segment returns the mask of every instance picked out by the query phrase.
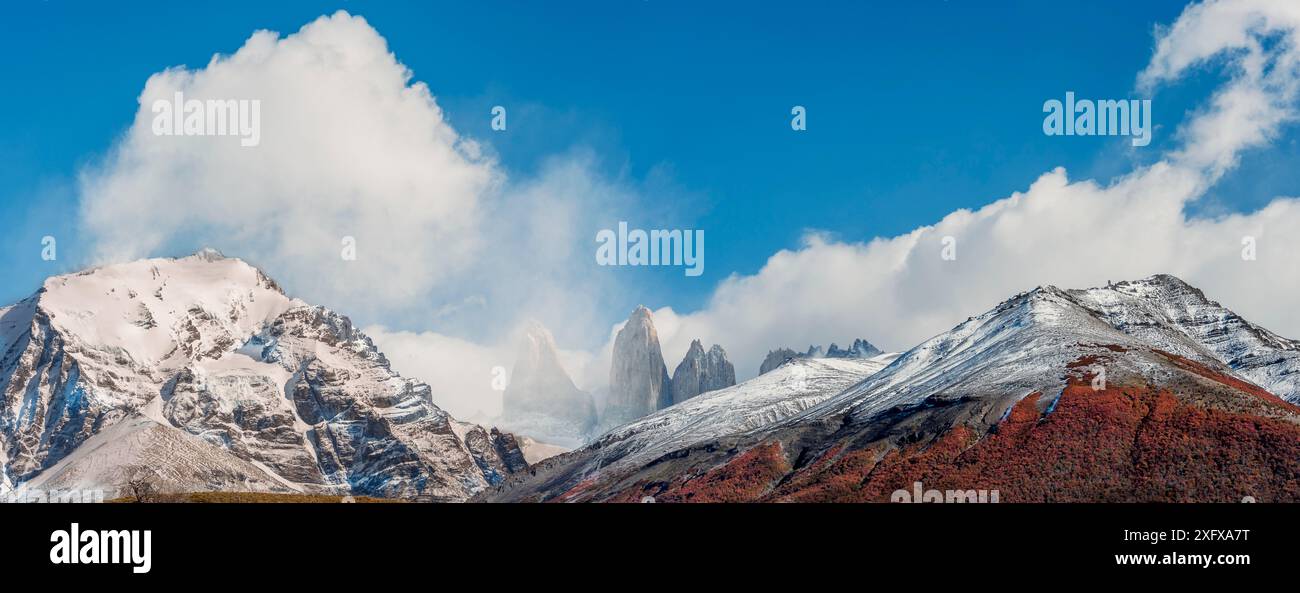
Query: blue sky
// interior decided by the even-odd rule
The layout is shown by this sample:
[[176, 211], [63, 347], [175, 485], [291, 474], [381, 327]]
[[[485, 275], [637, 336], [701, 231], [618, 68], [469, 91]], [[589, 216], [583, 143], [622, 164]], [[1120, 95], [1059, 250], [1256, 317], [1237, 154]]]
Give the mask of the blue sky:
[[[0, 75], [8, 92], [0, 94], [0, 214], [11, 223], [0, 241], [1, 301], [13, 301], [31, 292], [47, 274], [72, 270], [88, 259], [78, 238], [76, 176], [86, 164], [100, 158], [130, 123], [147, 76], [175, 65], [202, 67], [214, 53], [232, 53], [257, 28], [287, 33], [339, 8], [365, 17], [417, 79], [428, 84], [455, 130], [489, 144], [510, 175], [528, 176], [548, 157], [580, 148], [597, 154], [602, 171], [670, 201], [677, 226], [708, 229], [708, 271], [704, 281], [685, 278], [676, 270], [650, 270], [632, 277], [640, 301], [685, 311], [699, 307], [724, 276], [755, 273], [776, 250], [796, 247], [803, 232], [817, 228], [849, 242], [904, 233], [959, 208], [976, 208], [1024, 188], [1054, 166], [1104, 181], [1158, 155], [1185, 114], [1217, 79], [1210, 73], [1163, 90], [1154, 115], [1157, 131], [1150, 151], [1134, 152], [1120, 139], [1043, 136], [1041, 103], [1071, 90], [1085, 97], [1130, 98], [1136, 75], [1151, 57], [1154, 26], [1178, 18], [1182, 2], [975, 2], [971, 1], [743, 3], [668, 1], [543, 2], [338, 2], [108, 3], [53, 0], [11, 5], [0, 28]], [[1274, 153], [1247, 160], [1194, 207], [1208, 214], [1253, 210], [1296, 184], [1295, 167], [1276, 167], [1276, 159], [1295, 153], [1294, 137], [1286, 136]], [[491, 132], [488, 111], [497, 103], [511, 107], [509, 132]], [[58, 262], [40, 261], [40, 236], [60, 237]], [[791, 132], [788, 113], [794, 104], [808, 108], [808, 131]]]

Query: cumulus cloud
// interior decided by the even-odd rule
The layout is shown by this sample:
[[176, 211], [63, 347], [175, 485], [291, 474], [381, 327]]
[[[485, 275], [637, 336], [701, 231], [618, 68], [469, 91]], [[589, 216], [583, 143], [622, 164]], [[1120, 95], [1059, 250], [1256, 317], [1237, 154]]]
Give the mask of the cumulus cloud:
[[[361, 18], [340, 13], [320, 19], [285, 37], [269, 31], [257, 31], [231, 56], [215, 56], [202, 69], [170, 68], [147, 79], [135, 120], [106, 162], [82, 175], [82, 219], [104, 260], [118, 260], [156, 254], [179, 242], [238, 246], [240, 254], [272, 269], [304, 295], [335, 304], [380, 307], [405, 304], [461, 270], [482, 246], [477, 232], [484, 200], [501, 179], [493, 165], [448, 125], [429, 90], [389, 52], [385, 40]], [[171, 101], [176, 92], [196, 100], [260, 100], [261, 139], [257, 147], [242, 147], [236, 138], [217, 136], [156, 136], [152, 129], [154, 101]], [[355, 238], [357, 260], [343, 261], [343, 237]]]
[[1270, 140], [1282, 124], [1296, 119], [1295, 104], [1300, 86], [1296, 74], [1300, 56], [1296, 31], [1300, 26], [1300, 4], [1261, 0], [1222, 0], [1190, 5], [1171, 28], [1162, 32], [1149, 65], [1138, 77], [1139, 88], [1150, 91], [1162, 84], [1176, 80], [1192, 69], [1222, 58], [1229, 81], [1217, 90], [1207, 106], [1182, 129], [1184, 147], [1171, 156], [1173, 161], [1208, 172], [1212, 181], [1235, 165], [1242, 150], [1262, 146]]
[[[656, 311], [666, 359], [679, 360], [695, 337], [724, 344], [736, 362], [738, 378], [753, 376], [766, 351], [779, 346], [802, 347], [863, 336], [890, 349], [905, 349], [1018, 292], [1044, 284], [1081, 288], [1158, 273], [1179, 275], [1238, 312], [1284, 334], [1300, 337], [1300, 324], [1287, 297], [1300, 291], [1300, 234], [1300, 200], [1281, 197], [1254, 213], [1190, 220], [1184, 210], [1237, 162], [1244, 151], [1264, 145], [1297, 116], [1297, 86], [1300, 82], [1300, 5], [1264, 0], [1214, 1], [1189, 7], [1171, 27], [1160, 31], [1151, 64], [1139, 75], [1139, 88], [1152, 93], [1199, 67], [1221, 67], [1228, 77], [1201, 110], [1191, 115], [1179, 130], [1180, 146], [1157, 163], [1103, 185], [1090, 180], [1070, 180], [1063, 168], [1045, 173], [1024, 190], [975, 210], [958, 210], [936, 223], [899, 236], [859, 243], [836, 241], [811, 233], [799, 248], [778, 252], [754, 275], [732, 277], [721, 283], [704, 309], [684, 314], [664, 307]], [[1257, 240], [1257, 261], [1242, 261], [1242, 240], [1248, 236]], [[940, 257], [944, 237], [956, 239], [957, 260], [948, 262]]]

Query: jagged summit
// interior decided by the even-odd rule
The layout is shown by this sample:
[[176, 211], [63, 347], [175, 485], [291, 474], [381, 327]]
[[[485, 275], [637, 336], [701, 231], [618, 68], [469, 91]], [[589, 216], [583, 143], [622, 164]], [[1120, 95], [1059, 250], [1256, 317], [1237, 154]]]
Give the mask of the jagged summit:
[[674, 405], [703, 393], [729, 387], [735, 384], [735, 376], [734, 367], [727, 358], [725, 351], [720, 345], [713, 345], [706, 353], [700, 340], [694, 339], [691, 344], [686, 355], [676, 368], [672, 376], [670, 388]]
[[[204, 249], [189, 257], [139, 260], [53, 277], [33, 296], [0, 310], [0, 381], [4, 404], [0, 409], [0, 488], [53, 487], [117, 490], [133, 462], [142, 465], [170, 488], [182, 490], [243, 489], [348, 493], [461, 500], [525, 466], [513, 437], [455, 420], [431, 403], [429, 386], [393, 373], [381, 351], [343, 315], [288, 297], [260, 269]], [[90, 454], [82, 449], [102, 432], [122, 437], [93, 445], [112, 454]]]
[[1289, 401], [1300, 403], [1300, 342], [1280, 336], [1243, 318], [1231, 310], [1208, 298], [1203, 291], [1174, 276], [1162, 274], [1135, 281], [1118, 283], [1108, 287], [1068, 291], [1072, 298], [1119, 331], [1166, 351], [1200, 361], [1224, 363], [1250, 381]]
[[855, 341], [846, 349], [839, 348], [837, 344], [833, 343], [826, 349], [825, 356], [829, 358], [870, 358], [881, 354], [884, 352], [863, 338], [853, 340]]
[[843, 349], [833, 342], [826, 348], [816, 345], [810, 345], [806, 351], [801, 353], [784, 347], [769, 352], [760, 366], [759, 375], [763, 374], [772, 370], [790, 360], [798, 358], [872, 358], [885, 353], [867, 340], [859, 338], [854, 340], [849, 348]]

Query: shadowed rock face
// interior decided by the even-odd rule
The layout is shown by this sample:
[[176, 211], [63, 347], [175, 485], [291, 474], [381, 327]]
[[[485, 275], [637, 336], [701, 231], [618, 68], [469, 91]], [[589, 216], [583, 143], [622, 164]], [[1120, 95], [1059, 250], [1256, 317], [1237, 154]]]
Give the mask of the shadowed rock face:
[[553, 335], [542, 325], [533, 323], [525, 331], [509, 385], [503, 395], [503, 422], [512, 425], [545, 427], [547, 432], [558, 432], [579, 439], [594, 427], [597, 418], [592, 395], [577, 388], [560, 363]]
[[860, 338], [855, 340], [849, 348], [845, 349], [841, 349], [833, 342], [826, 351], [825, 356], [831, 358], [867, 358], [879, 355], [884, 352], [866, 340]]
[[706, 353], [699, 340], [694, 340], [682, 362], [678, 365], [673, 374], [671, 384], [672, 403], [676, 404], [703, 393], [729, 387], [735, 384], [735, 374], [734, 369], [721, 346], [715, 345]]
[[870, 358], [884, 353], [880, 349], [864, 339], [856, 339], [849, 348], [842, 349], [835, 343], [824, 349], [820, 346], [810, 345], [807, 351], [803, 353], [797, 352], [788, 348], [779, 348], [769, 352], [761, 364], [759, 374], [764, 374], [793, 358]]
[[779, 348], [776, 350], [770, 351], [765, 358], [760, 367], [759, 374], [764, 374], [780, 366], [790, 359], [803, 357], [802, 355], [788, 348]]
[[618, 425], [641, 417], [672, 404], [670, 381], [662, 355], [659, 341], [651, 313], [645, 306], [639, 306], [631, 315], [616, 337], [613, 349], [609, 386], [609, 395], [602, 424], [608, 426]]

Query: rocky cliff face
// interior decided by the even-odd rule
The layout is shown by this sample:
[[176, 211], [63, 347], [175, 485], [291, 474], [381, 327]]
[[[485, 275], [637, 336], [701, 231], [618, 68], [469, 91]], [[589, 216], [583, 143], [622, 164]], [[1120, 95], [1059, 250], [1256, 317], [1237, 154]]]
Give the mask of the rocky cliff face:
[[503, 395], [502, 423], [513, 429], [544, 440], [581, 441], [596, 425], [596, 412], [592, 395], [577, 388], [560, 363], [554, 339], [550, 332], [542, 325], [533, 323], [526, 328], [510, 381]]
[[633, 311], [625, 325], [617, 334], [613, 348], [608, 398], [601, 424], [605, 426], [615, 426], [641, 417], [672, 404], [670, 381], [662, 355], [658, 338], [649, 309], [641, 305]]
[[779, 348], [769, 352], [761, 364], [759, 374], [764, 374], [778, 367], [790, 359], [797, 358], [870, 358], [884, 353], [865, 339], [856, 339], [848, 349], [842, 349], [833, 342], [827, 349], [817, 345], [810, 345], [807, 351], [802, 353], [786, 348]]
[[[457, 421], [431, 403], [429, 386], [396, 374], [374, 344], [342, 315], [285, 296], [274, 282], [246, 263], [206, 250], [187, 258], [146, 260], [52, 278], [31, 298], [0, 310], [0, 387], [4, 396], [0, 414], [0, 487], [17, 488], [40, 483], [113, 490], [133, 459], [177, 490], [283, 490], [462, 500], [525, 466], [512, 437]], [[82, 450], [95, 435], [104, 435], [91, 451]]]
[[864, 339], [856, 339], [850, 347], [846, 349], [839, 348], [834, 342], [826, 350], [825, 356], [829, 358], [868, 358], [883, 354], [883, 351]]
[[725, 351], [718, 345], [713, 345], [709, 351], [705, 352], [699, 340], [694, 340], [684, 358], [674, 371], [671, 381], [672, 404], [677, 404], [702, 393], [730, 387], [735, 384], [735, 374], [733, 365], [728, 361]]
[[759, 374], [761, 375], [771, 371], [783, 364], [790, 359], [803, 357], [802, 355], [788, 348], [779, 348], [769, 352], [761, 364]]

